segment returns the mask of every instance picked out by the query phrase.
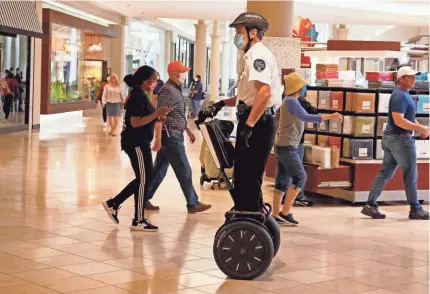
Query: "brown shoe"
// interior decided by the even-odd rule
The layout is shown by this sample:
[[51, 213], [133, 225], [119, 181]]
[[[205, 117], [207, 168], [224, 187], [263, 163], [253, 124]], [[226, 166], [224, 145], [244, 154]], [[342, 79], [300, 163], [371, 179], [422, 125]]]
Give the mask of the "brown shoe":
[[156, 211], [160, 210], [160, 207], [159, 206], [155, 206], [149, 201], [148, 201], [145, 206], [145, 210], [152, 211]]
[[197, 206], [190, 208], [188, 208], [188, 213], [196, 213], [203, 212], [210, 209], [212, 206], [209, 204], [204, 204], [199, 202]]

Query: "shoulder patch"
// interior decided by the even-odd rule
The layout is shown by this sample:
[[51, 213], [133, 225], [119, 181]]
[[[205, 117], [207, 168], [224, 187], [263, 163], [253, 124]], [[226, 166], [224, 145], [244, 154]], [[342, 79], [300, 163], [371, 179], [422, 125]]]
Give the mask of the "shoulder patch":
[[262, 59], [255, 59], [253, 65], [255, 70], [259, 72], [261, 72], [265, 70], [266, 66], [266, 64], [264, 60]]

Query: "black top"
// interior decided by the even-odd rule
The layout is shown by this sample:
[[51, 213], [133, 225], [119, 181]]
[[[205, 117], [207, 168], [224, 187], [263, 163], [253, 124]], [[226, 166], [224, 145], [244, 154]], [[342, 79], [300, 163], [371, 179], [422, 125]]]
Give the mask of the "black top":
[[164, 83], [160, 78], [157, 82], [157, 84], [153, 91], [153, 94], [158, 95], [161, 89], [164, 85]]
[[154, 133], [155, 119], [149, 123], [143, 126], [135, 128], [131, 125], [131, 117], [141, 117], [150, 115], [155, 112], [155, 110], [151, 102], [145, 93], [139, 88], [134, 88], [131, 92], [126, 102], [125, 107], [125, 112], [123, 124], [123, 130], [121, 136], [121, 145], [122, 149], [133, 148], [139, 146], [148, 144], [152, 141]]

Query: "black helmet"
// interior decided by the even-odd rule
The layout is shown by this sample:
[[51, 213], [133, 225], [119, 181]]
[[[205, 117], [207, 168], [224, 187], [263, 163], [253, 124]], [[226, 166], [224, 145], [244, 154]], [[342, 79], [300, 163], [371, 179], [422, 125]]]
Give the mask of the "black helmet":
[[256, 13], [250, 12], [246, 12], [241, 14], [230, 24], [230, 27], [235, 27], [238, 25], [243, 25], [248, 28], [256, 28], [264, 32], [268, 30], [269, 26], [269, 24], [267, 20], [261, 15]]

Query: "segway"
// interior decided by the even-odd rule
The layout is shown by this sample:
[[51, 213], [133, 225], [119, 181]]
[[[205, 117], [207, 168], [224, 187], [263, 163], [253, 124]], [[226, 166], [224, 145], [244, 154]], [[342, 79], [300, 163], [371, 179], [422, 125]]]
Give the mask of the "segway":
[[[233, 208], [225, 214], [225, 222], [218, 230], [215, 237], [213, 248], [214, 257], [219, 269], [231, 279], [248, 280], [254, 279], [262, 275], [269, 267], [280, 246], [280, 230], [278, 224], [271, 215], [271, 205], [265, 204], [260, 212], [239, 211]], [[234, 128], [234, 124], [230, 121], [213, 119], [214, 109], [209, 106], [206, 110], [202, 111], [198, 114], [198, 118], [195, 122], [198, 128], [201, 132], [217, 168], [220, 172], [221, 176], [227, 185], [230, 195], [234, 200], [234, 188], [232, 183], [227, 176], [225, 170], [233, 167], [233, 163], [234, 147], [229, 138]]]

